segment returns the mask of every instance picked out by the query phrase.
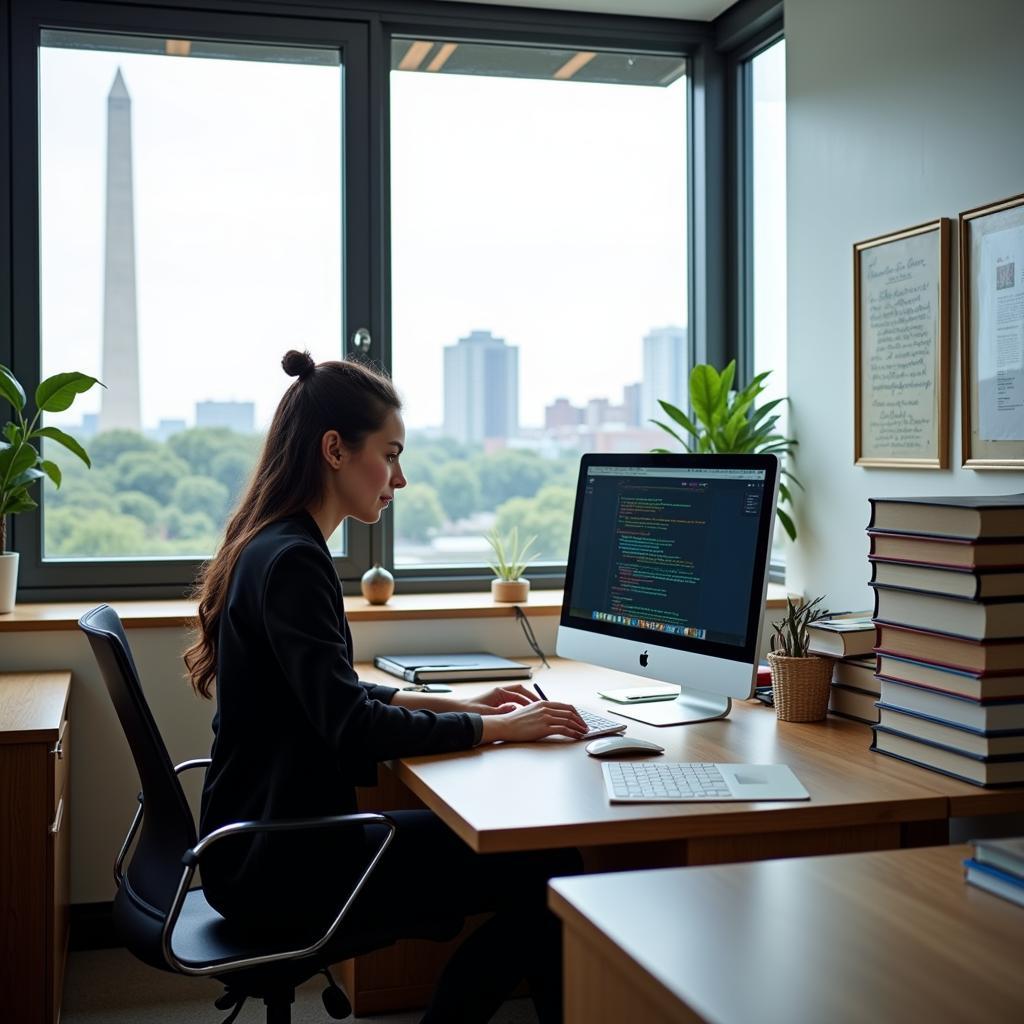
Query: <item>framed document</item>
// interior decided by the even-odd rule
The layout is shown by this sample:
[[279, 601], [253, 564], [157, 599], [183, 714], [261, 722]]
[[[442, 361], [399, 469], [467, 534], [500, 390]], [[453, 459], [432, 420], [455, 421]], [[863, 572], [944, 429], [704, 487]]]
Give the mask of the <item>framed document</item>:
[[962, 420], [962, 465], [974, 469], [1024, 469], [1024, 194], [959, 214]]
[[917, 468], [947, 468], [949, 464], [949, 218], [941, 219], [853, 245], [854, 273], [854, 464], [867, 467]]

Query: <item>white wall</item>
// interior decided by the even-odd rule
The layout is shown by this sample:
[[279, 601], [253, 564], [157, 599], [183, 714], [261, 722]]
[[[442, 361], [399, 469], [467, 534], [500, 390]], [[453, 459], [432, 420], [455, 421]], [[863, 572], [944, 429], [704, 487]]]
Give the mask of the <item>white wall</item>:
[[953, 220], [951, 343], [952, 464], [960, 467], [960, 433], [956, 220], [958, 212], [1024, 192], [1024, 65], [1019, 56], [1024, 31], [1024, 2], [1015, 0], [786, 0], [787, 81], [789, 393], [792, 400], [792, 428], [799, 441], [797, 474], [808, 488], [799, 498], [799, 542], [788, 554], [790, 588], [828, 596], [833, 609], [871, 606], [865, 527], [869, 516], [868, 496], [1008, 493], [1024, 491], [1024, 473], [955, 469], [903, 471], [858, 468], [853, 465], [853, 361], [852, 244], [945, 215]]

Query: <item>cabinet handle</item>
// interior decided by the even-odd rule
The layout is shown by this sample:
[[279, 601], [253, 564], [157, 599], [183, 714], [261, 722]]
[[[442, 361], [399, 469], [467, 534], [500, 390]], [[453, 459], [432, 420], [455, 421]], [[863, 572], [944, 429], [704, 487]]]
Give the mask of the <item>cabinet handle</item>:
[[64, 808], [64, 797], [61, 796], [55, 816], [54, 820], [49, 829], [51, 834], [56, 835], [59, 831], [61, 827]]
[[63, 760], [63, 743], [64, 735], [68, 722], [66, 718], [62, 724], [60, 732], [54, 748], [49, 752], [59, 760]]

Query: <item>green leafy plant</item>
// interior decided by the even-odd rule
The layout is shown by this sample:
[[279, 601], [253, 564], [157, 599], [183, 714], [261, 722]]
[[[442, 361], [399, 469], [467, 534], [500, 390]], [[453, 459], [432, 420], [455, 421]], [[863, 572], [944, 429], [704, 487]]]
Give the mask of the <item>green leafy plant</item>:
[[[765, 389], [764, 382], [771, 371], [758, 374], [743, 390], [732, 390], [737, 365], [734, 359], [720, 373], [710, 364], [699, 364], [692, 369], [689, 378], [689, 396], [696, 424], [680, 409], [665, 400], [658, 403], [675, 426], [658, 420], [651, 420], [678, 441], [686, 451], [702, 453], [774, 453], [783, 460], [792, 453], [797, 441], [775, 432], [779, 416], [773, 412], [786, 398], [776, 399], [758, 407], [754, 402]], [[781, 506], [785, 503], [792, 506], [792, 493], [785, 479], [802, 488], [802, 483], [782, 464], [777, 516], [791, 540], [796, 540], [797, 532], [790, 514]], [[678, 426], [689, 436], [680, 436]], [[663, 453], [667, 449], [654, 449]]]
[[486, 538], [494, 554], [494, 561], [488, 565], [497, 579], [510, 581], [519, 580], [528, 564], [537, 556], [529, 551], [536, 537], [532, 536], [520, 544], [518, 526], [513, 526], [506, 535], [501, 535], [495, 528]]
[[810, 639], [807, 629], [809, 624], [829, 616], [829, 611], [820, 607], [825, 597], [818, 597], [809, 602], [802, 601], [795, 603], [787, 596], [787, 612], [785, 617], [772, 623], [772, 635], [770, 641], [770, 651], [787, 657], [802, 658], [808, 657], [808, 650]]
[[87, 452], [72, 436], [53, 426], [38, 426], [41, 414], [60, 412], [69, 408], [79, 394], [86, 392], [99, 380], [79, 372], [60, 373], [47, 378], [37, 386], [34, 397], [36, 410], [30, 421], [25, 416], [27, 397], [24, 389], [11, 370], [0, 364], [0, 396], [11, 405], [15, 417], [3, 426], [0, 444], [0, 555], [6, 550], [6, 517], [36, 508], [38, 503], [29, 495], [29, 489], [45, 475], [59, 488], [61, 483], [61, 470], [53, 461], [42, 458], [36, 445], [43, 437], [57, 442], [80, 458], [88, 466], [92, 466]]

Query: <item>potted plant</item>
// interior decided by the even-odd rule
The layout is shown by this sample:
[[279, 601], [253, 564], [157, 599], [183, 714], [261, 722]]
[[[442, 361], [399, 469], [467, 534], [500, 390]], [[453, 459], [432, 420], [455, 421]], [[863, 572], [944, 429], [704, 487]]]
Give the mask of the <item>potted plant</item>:
[[[783, 458], [791, 455], [797, 441], [774, 432], [779, 415], [772, 415], [773, 410], [788, 399], [781, 398], [756, 407], [755, 400], [765, 389], [764, 381], [771, 371], [758, 374], [744, 389], [731, 391], [737, 365], [733, 359], [720, 374], [712, 365], [700, 364], [692, 369], [689, 378], [689, 396], [696, 424], [682, 411], [670, 403], [658, 401], [667, 416], [691, 436], [686, 440], [669, 424], [655, 420], [651, 421], [678, 441], [686, 451], [704, 453], [771, 453]], [[792, 492], [780, 477], [777, 516], [790, 539], [796, 540], [796, 529], [790, 514], [781, 506], [792, 505]], [[797, 486], [803, 486], [783, 464], [781, 475]], [[654, 449], [663, 453], [667, 449]]]
[[36, 410], [30, 421], [25, 417], [26, 397], [24, 389], [11, 370], [0, 364], [0, 397], [12, 406], [14, 417], [3, 426], [0, 441], [0, 614], [13, 611], [17, 584], [18, 553], [6, 551], [6, 517], [35, 509], [38, 503], [29, 495], [30, 488], [40, 479], [47, 476], [59, 489], [61, 481], [61, 471], [53, 461], [42, 458], [36, 444], [43, 438], [49, 438], [72, 452], [90, 466], [90, 460], [84, 448], [70, 435], [55, 427], [38, 425], [42, 413], [60, 412], [69, 408], [77, 395], [87, 391], [98, 382], [96, 378], [77, 372], [56, 374], [41, 381], [34, 394]]
[[536, 556], [528, 551], [536, 538], [532, 536], [520, 544], [517, 526], [513, 526], [507, 535], [502, 537], [495, 528], [486, 538], [494, 554], [494, 561], [488, 564], [496, 578], [490, 583], [493, 600], [503, 602], [522, 602], [528, 599], [530, 581], [522, 576], [530, 561]]
[[829, 616], [828, 610], [821, 608], [822, 597], [796, 603], [787, 597], [787, 613], [783, 619], [773, 622], [768, 661], [771, 668], [773, 700], [779, 720], [795, 722], [819, 721], [827, 716], [832, 669], [832, 659], [808, 653], [810, 638], [807, 628], [810, 623]]

